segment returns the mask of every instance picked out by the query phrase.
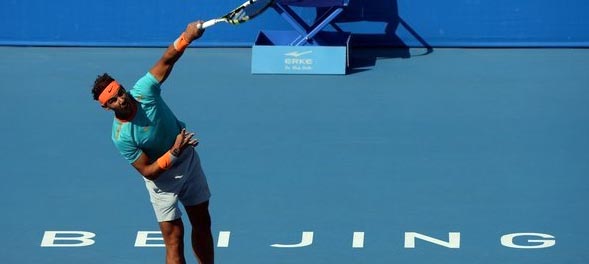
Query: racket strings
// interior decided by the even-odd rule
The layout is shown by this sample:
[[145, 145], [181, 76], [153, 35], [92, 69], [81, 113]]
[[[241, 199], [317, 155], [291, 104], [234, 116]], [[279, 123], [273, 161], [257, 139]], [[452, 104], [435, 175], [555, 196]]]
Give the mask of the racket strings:
[[245, 4], [234, 10], [224, 17], [228, 23], [232, 24], [236, 24], [244, 22], [263, 12], [272, 4], [273, 0], [262, 0], [254, 1], [250, 0]]

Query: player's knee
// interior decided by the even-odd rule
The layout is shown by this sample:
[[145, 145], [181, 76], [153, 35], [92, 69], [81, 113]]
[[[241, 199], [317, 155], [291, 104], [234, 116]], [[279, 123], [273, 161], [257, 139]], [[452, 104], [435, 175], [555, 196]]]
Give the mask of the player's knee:
[[182, 254], [184, 246], [183, 237], [172, 236], [174, 237], [169, 237], [166, 239], [164, 239], [165, 246], [167, 254], [171, 257], [175, 258], [176, 257], [182, 257], [183, 254]]
[[193, 228], [201, 228], [210, 229], [211, 225], [211, 219], [210, 214], [206, 205], [204, 206], [202, 205], [198, 205], [193, 207], [187, 208], [191, 224], [192, 224]]
[[184, 233], [184, 229], [183, 224], [181, 220], [173, 220], [175, 221], [164, 222], [160, 223], [160, 227], [162, 234], [163, 237], [165, 241], [171, 241], [169, 242], [175, 241], [182, 240]]

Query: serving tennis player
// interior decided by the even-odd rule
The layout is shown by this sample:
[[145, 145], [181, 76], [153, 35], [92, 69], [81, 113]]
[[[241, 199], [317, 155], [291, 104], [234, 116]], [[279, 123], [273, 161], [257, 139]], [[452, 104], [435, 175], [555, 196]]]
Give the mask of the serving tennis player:
[[191, 42], [201, 37], [205, 30], [201, 28], [202, 21], [196, 21], [187, 25], [186, 29], [167, 49], [162, 56], [149, 71], [134, 84], [133, 88], [127, 91], [123, 86], [106, 73], [96, 78], [92, 91], [94, 99], [98, 101], [103, 108], [114, 112], [112, 131], [112, 141], [123, 157], [143, 176], [164, 240], [166, 251], [166, 264], [185, 263], [184, 248], [184, 227], [178, 201], [183, 204], [192, 227], [191, 237], [193, 250], [199, 263], [207, 264], [214, 263], [214, 253], [209, 206], [210, 191], [195, 148], [198, 142], [193, 133], [188, 132], [184, 123], [178, 120], [161, 96], [162, 85], [168, 77], [174, 65]]

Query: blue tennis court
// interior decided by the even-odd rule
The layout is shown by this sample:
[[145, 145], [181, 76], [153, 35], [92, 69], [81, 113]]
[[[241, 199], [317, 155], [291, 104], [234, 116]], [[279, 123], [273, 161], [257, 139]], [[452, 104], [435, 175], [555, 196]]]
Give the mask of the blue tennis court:
[[[247, 48], [192, 48], [186, 52], [163, 87], [163, 96], [178, 116], [201, 138], [198, 150], [213, 193], [211, 208], [217, 263], [587, 263], [589, 172], [589, 78], [584, 71], [589, 62], [589, 49], [462, 49], [440, 48], [424, 56], [422, 49], [410, 49], [411, 57], [390, 56], [395, 50], [357, 50], [351, 62], [374, 60], [374, 64], [356, 68], [346, 75], [254, 75], [250, 73], [251, 50]], [[91, 98], [90, 89], [95, 76], [107, 71], [128, 86], [144, 74], [164, 50], [160, 48], [90, 48], [0, 47], [2, 146], [2, 208], [0, 246], [1, 263], [162, 263], [164, 251], [153, 212], [140, 176], [119, 154], [110, 140], [112, 115], [101, 109]], [[187, 251], [188, 263], [196, 262]]]

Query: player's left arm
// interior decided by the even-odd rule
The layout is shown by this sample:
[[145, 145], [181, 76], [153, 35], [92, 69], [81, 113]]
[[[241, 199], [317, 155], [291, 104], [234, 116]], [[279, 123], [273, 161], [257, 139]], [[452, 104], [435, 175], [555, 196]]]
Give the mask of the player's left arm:
[[164, 82], [167, 78], [171, 72], [174, 65], [182, 55], [186, 46], [195, 40], [201, 37], [205, 30], [201, 28], [202, 21], [195, 21], [187, 25], [186, 29], [178, 39], [173, 43], [169, 46], [162, 56], [150, 70], [150, 72], [157, 80], [160, 84]]

